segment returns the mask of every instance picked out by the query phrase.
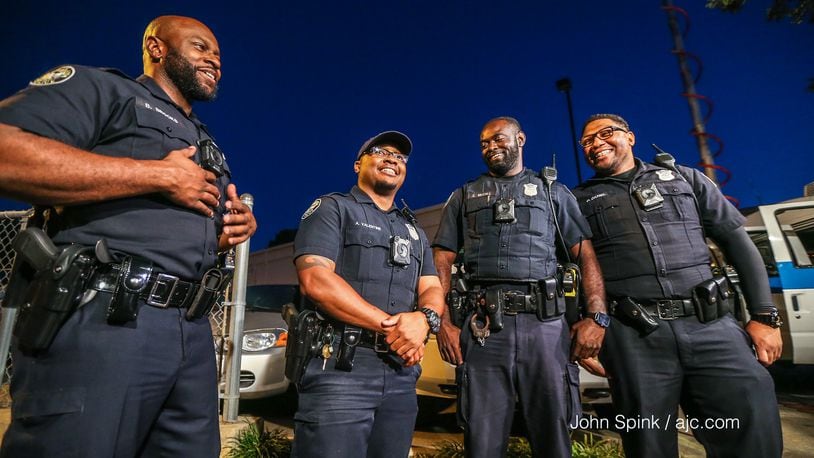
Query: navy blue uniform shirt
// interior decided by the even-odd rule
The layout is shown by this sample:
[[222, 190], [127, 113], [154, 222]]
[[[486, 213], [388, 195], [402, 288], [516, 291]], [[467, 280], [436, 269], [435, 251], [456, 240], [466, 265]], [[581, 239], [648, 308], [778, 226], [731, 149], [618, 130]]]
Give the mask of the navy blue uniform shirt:
[[[546, 186], [536, 173], [525, 168], [521, 173], [510, 177], [495, 177], [485, 174], [454, 191], [446, 202], [433, 245], [457, 253], [463, 246], [466, 272], [475, 277], [498, 278], [535, 281], [554, 275], [556, 271], [556, 256], [555, 252], [556, 234]], [[553, 204], [565, 243], [569, 247], [591, 237], [591, 232], [571, 192], [562, 184], [555, 182], [552, 186]], [[516, 221], [511, 223], [494, 223], [494, 207], [498, 199], [513, 199]], [[465, 190], [466, 198], [461, 197]]]
[[[419, 276], [438, 275], [432, 260], [432, 253], [424, 231], [410, 223], [395, 206], [386, 211], [379, 209], [370, 197], [355, 185], [348, 194], [331, 194], [318, 198], [303, 215], [294, 243], [294, 258], [307, 254], [322, 256], [336, 263], [335, 272], [346, 281], [368, 302], [391, 314], [413, 311]], [[391, 261], [390, 250], [391, 240], [395, 235], [410, 241], [410, 264], [406, 266], [396, 265]]]
[[[709, 261], [709, 252], [703, 232], [714, 240], [742, 225], [745, 219], [732, 204], [727, 201], [714, 183], [697, 170], [678, 165], [682, 174], [636, 159], [637, 169], [631, 180], [609, 177], [595, 177], [576, 187], [574, 193], [594, 233], [592, 242], [602, 269], [607, 295], [614, 298], [627, 296], [640, 299], [679, 298], [691, 298], [691, 289], [699, 283], [712, 277]], [[636, 188], [654, 186], [664, 199], [661, 207], [645, 212], [633, 193]]]
[[[143, 75], [135, 81], [117, 70], [65, 65], [57, 68], [34, 81], [26, 88], [4, 102], [0, 109], [0, 122], [101, 155], [148, 160], [161, 160], [171, 151], [194, 145], [199, 140], [212, 138], [204, 126], [193, 113], [188, 117], [151, 78]], [[91, 245], [101, 238], [106, 239], [111, 249], [148, 258], [162, 271], [190, 280], [196, 280], [217, 262], [218, 236], [222, 225], [223, 200], [213, 219], [173, 203], [159, 193], [65, 207], [61, 222], [64, 228], [55, 237], [55, 243], [76, 243]], [[228, 166], [227, 174], [216, 182], [223, 198], [228, 181]], [[193, 160], [200, 161], [197, 152]]]

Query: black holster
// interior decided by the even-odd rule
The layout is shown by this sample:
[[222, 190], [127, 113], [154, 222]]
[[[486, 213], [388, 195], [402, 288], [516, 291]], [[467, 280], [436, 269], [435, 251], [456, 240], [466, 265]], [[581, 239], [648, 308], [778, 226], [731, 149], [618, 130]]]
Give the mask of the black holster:
[[223, 292], [228, 286], [233, 276], [233, 270], [229, 269], [210, 268], [203, 276], [195, 296], [188, 307], [186, 315], [186, 319], [192, 321], [207, 315], [218, 300]]
[[345, 324], [341, 335], [336, 358], [335, 369], [350, 372], [353, 367], [353, 362], [357, 346], [361, 338], [362, 332], [362, 328], [356, 326]]
[[19, 233], [12, 242], [17, 255], [4, 307], [20, 307], [20, 314], [14, 330], [18, 346], [22, 351], [34, 354], [48, 349], [62, 326], [79, 305], [89, 280], [97, 264], [92, 247], [73, 244], [59, 250], [40, 228], [27, 228]]
[[482, 297], [483, 303], [483, 310], [488, 316], [490, 320], [490, 330], [495, 331], [502, 330], [504, 325], [503, 320], [503, 314], [504, 310], [503, 305], [503, 292], [499, 289], [492, 288], [486, 290]]
[[466, 299], [466, 293], [462, 294], [453, 288], [447, 295], [447, 302], [450, 315], [450, 320], [452, 324], [459, 328], [462, 328], [470, 308]]
[[653, 332], [659, 325], [658, 321], [650, 315], [642, 305], [634, 301], [630, 297], [626, 297], [614, 302], [616, 303], [613, 306], [615, 316], [639, 331], [640, 335], [644, 336]]
[[304, 374], [308, 363], [318, 350], [321, 328], [320, 319], [315, 310], [306, 309], [291, 317], [291, 322], [289, 328], [286, 349], [285, 376], [292, 382], [296, 384], [300, 383]]
[[147, 286], [153, 267], [153, 263], [143, 258], [132, 256], [125, 256], [119, 267], [119, 273], [107, 311], [107, 321], [111, 324], [123, 324], [136, 319], [138, 314], [140, 295]]

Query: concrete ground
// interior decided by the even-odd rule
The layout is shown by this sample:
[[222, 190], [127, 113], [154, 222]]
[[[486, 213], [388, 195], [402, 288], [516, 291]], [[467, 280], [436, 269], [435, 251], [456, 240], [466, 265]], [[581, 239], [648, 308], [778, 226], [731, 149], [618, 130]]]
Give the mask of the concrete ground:
[[[784, 446], [784, 457], [811, 457], [814, 446], [814, 407], [808, 398], [802, 402], [797, 402], [793, 400], [781, 400], [780, 413], [783, 426]], [[432, 453], [436, 445], [445, 440], [450, 440], [462, 442], [462, 434], [454, 431], [439, 431], [431, 429], [421, 428], [414, 435], [412, 456], [418, 453], [425, 454]], [[235, 436], [240, 429], [247, 427], [247, 422], [262, 421], [267, 430], [281, 428], [289, 434], [293, 434], [288, 421], [277, 423], [268, 420], [264, 421], [255, 416], [241, 416], [236, 423], [221, 423], [221, 441], [224, 446], [224, 452], [229, 439]], [[704, 457], [703, 447], [689, 434], [681, 433], [679, 437], [680, 454], [683, 458]], [[4, 434], [10, 422], [10, 410], [7, 406], [0, 409], [0, 435]], [[618, 438], [617, 434], [608, 431], [598, 431], [603, 437]], [[454, 414], [448, 411], [440, 412], [439, 416]]]

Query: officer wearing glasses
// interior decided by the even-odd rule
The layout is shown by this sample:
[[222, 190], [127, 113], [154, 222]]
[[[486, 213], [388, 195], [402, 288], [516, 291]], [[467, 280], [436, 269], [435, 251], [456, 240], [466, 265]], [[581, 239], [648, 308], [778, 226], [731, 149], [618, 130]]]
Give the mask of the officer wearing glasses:
[[299, 402], [295, 420], [294, 456], [309, 457], [408, 456], [417, 410], [416, 386], [425, 344], [430, 332], [437, 332], [443, 307], [442, 293], [426, 235], [416, 224], [411, 212], [397, 209], [394, 199], [406, 176], [406, 166], [412, 147], [409, 138], [400, 132], [387, 131], [367, 140], [359, 150], [353, 170], [358, 174], [357, 184], [346, 194], [337, 193], [321, 196], [304, 212], [295, 241], [294, 254], [301, 290], [309, 302], [323, 316], [320, 353], [309, 362], [299, 386]]
[[[600, 358], [609, 378], [615, 410], [626, 419], [648, 418], [621, 433], [626, 457], [678, 457], [676, 418], [679, 406], [692, 421], [695, 437], [703, 444], [709, 456], [780, 457], [783, 448], [774, 382], [765, 368], [780, 356], [782, 347], [777, 311], [773, 306], [767, 278], [760, 255], [743, 228], [744, 218], [724, 197], [716, 186], [698, 170], [674, 165], [669, 155], [659, 155], [655, 164], [646, 163], [632, 155], [636, 137], [625, 120], [616, 114], [591, 115], [584, 124], [581, 142], [586, 160], [597, 174], [573, 191], [592, 228], [594, 245], [604, 276], [609, 305], [613, 317]], [[705, 235], [717, 243], [737, 269], [751, 316], [744, 330], [733, 317], [733, 287], [721, 276], [711, 272]], [[735, 419], [724, 427], [725, 419]]]
[[[570, 456], [569, 426], [580, 413], [578, 367], [569, 361], [596, 355], [602, 343], [607, 322], [601, 275], [589, 240], [590, 232], [574, 198], [565, 186], [557, 182], [550, 185], [522, 164], [526, 136], [516, 118], [500, 117], [485, 123], [480, 135], [481, 156], [489, 171], [454, 191], [446, 203], [433, 246], [436, 265], [444, 288], [450, 289], [451, 267], [461, 248], [464, 266], [468, 279], [467, 308], [472, 310], [461, 328], [444, 315], [438, 341], [442, 359], [457, 366], [458, 379], [459, 415], [464, 422], [466, 456], [479, 457], [505, 456], [517, 398], [528, 429], [528, 436], [534, 456]], [[588, 316], [569, 328], [564, 315], [565, 309], [555, 247], [565, 244], [573, 257], [581, 263]], [[559, 221], [561, 237], [557, 233], [554, 221]]]

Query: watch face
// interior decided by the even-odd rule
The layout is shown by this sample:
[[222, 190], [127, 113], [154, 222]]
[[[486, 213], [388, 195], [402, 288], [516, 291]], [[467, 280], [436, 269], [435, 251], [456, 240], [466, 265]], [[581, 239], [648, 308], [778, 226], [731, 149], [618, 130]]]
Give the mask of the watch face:
[[604, 328], [608, 327], [610, 323], [610, 318], [607, 314], [600, 312], [595, 312], [592, 317], [593, 319], [596, 323]]

